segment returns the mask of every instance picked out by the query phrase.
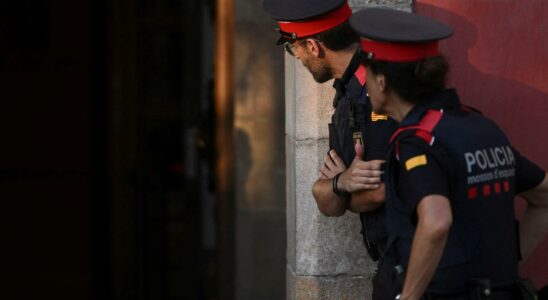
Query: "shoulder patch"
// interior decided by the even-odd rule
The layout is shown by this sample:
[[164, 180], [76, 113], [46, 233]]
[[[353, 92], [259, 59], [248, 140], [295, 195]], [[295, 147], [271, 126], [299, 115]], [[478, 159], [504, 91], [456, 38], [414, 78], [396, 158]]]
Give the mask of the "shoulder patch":
[[373, 122], [381, 120], [388, 120], [388, 116], [387, 115], [383, 115], [377, 114], [374, 112], [372, 112], [371, 115], [371, 119]]
[[423, 154], [424, 155], [419, 155], [411, 158], [406, 161], [405, 164], [406, 170], [409, 171], [416, 167], [424, 165], [428, 164], [427, 163], [427, 159], [425, 155]]

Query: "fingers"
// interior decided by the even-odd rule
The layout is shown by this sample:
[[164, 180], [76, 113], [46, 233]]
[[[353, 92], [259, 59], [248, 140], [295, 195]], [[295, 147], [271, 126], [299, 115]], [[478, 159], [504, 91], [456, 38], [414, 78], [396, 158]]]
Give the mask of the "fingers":
[[382, 160], [368, 161], [361, 161], [356, 155], [356, 157], [349, 169], [345, 173], [345, 187], [348, 192], [353, 192], [366, 189], [377, 189], [380, 185], [382, 183], [381, 176], [384, 173], [381, 169]]
[[360, 180], [355, 180], [355, 178], [352, 178], [352, 179], [348, 181], [345, 187], [346, 191], [351, 193], [363, 190], [372, 190], [376, 189], [380, 187], [380, 182], [373, 182], [374, 180], [365, 179], [363, 178]]
[[377, 173], [366, 172], [360, 173], [362, 172], [353, 172], [352, 175], [352, 181], [360, 183], [380, 183], [382, 182], [381, 177], [381, 175]]
[[325, 176], [329, 179], [333, 178], [336, 175], [342, 172], [346, 169], [346, 167], [344, 163], [334, 150], [330, 150], [326, 156], [324, 158], [324, 163], [322, 167], [322, 171]]
[[324, 162], [325, 168], [326, 166], [329, 170], [333, 170], [336, 169], [336, 165], [332, 158], [331, 157], [329, 153], [324, 157]]
[[378, 185], [382, 183], [383, 182], [379, 179], [381, 178], [368, 177], [364, 177], [357, 180], [353, 180], [353, 184], [364, 185]]
[[352, 169], [351, 174], [354, 176], [369, 176], [376, 177], [380, 176], [385, 173], [381, 169], [381, 168], [374, 165], [355, 165]]
[[382, 167], [382, 163], [379, 161], [366, 161], [368, 162], [361, 161], [357, 161], [357, 160], [353, 162], [353, 169], [368, 170], [376, 170], [380, 171]]
[[319, 179], [320, 179], [324, 180], [329, 179], [321, 170], [319, 173]]
[[372, 171], [368, 170], [366, 171], [358, 170], [359, 172], [363, 172], [368, 176], [356, 175], [354, 174], [357, 170], [353, 169], [348, 169], [343, 172], [339, 178], [338, 185], [339, 183], [339, 189], [349, 192], [353, 192], [366, 189], [378, 189], [382, 181], [380, 177], [381, 171]]
[[345, 166], [345, 164], [341, 158], [338, 155], [335, 150], [330, 150], [329, 153], [328, 153], [335, 164], [340, 167]]
[[328, 179], [333, 178], [330, 174], [329, 170], [328, 170], [324, 168], [323, 167], [320, 171], [320, 178], [323, 179]]
[[324, 179], [331, 179], [336, 175], [338, 174], [337, 170], [332, 170], [328, 169], [326, 165], [325, 165], [321, 167], [320, 173], [326, 178], [321, 178]]
[[378, 184], [371, 184], [355, 183], [351, 183], [348, 188], [348, 192], [352, 193], [357, 191], [364, 190], [371, 190], [379, 188], [381, 186]]
[[381, 170], [381, 167], [379, 163], [363, 162], [356, 162], [351, 169], [350, 173], [353, 181], [360, 183], [378, 183], [382, 182], [380, 177], [385, 172]]
[[337, 169], [346, 168], [345, 164], [341, 158], [338, 155], [335, 150], [330, 150], [326, 156], [324, 157], [324, 161], [328, 168], [332, 170], [332, 169], [339, 168]]

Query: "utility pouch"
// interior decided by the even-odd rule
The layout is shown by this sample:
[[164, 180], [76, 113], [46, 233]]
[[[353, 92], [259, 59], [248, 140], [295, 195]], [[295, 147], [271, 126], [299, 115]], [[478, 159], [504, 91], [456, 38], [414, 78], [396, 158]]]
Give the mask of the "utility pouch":
[[520, 296], [522, 300], [537, 300], [538, 298], [536, 289], [531, 280], [524, 278], [519, 280], [518, 280], [517, 284], [519, 289]]
[[373, 287], [372, 300], [378, 300], [395, 299], [396, 295], [400, 294], [402, 290], [403, 286], [403, 280], [405, 273], [403, 267], [396, 265], [393, 257], [385, 257], [380, 260], [378, 265], [378, 269], [372, 281]]

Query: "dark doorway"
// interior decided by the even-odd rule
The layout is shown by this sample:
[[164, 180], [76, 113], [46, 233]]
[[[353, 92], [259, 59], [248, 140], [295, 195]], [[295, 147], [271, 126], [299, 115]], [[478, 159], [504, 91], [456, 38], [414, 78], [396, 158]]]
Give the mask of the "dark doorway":
[[0, 299], [215, 299], [217, 283], [213, 180], [213, 122], [212, 75], [213, 6], [209, 1], [143, 0], [89, 0], [79, 1], [57, 0], [1, 0], [0, 5], [0, 93], [4, 107], [1, 112], [0, 198], [5, 205], [1, 211], [3, 241], [0, 245], [3, 273], [9, 276], [0, 289]]
[[[50, 295], [58, 299], [87, 299], [93, 294], [95, 284], [94, 272], [108, 273], [108, 260], [106, 254], [108, 223], [95, 222], [108, 216], [108, 210], [103, 209], [107, 200], [105, 175], [105, 135], [102, 114], [105, 110], [104, 92], [105, 84], [98, 81], [103, 77], [104, 41], [94, 39], [101, 27], [94, 27], [96, 8], [102, 1], [83, 1], [5, 0], [0, 2], [0, 75], [2, 86], [0, 90], [3, 106], [0, 117], [1, 123], [2, 150], [0, 157], [0, 198], [4, 204], [0, 218], [3, 222], [1, 250], [2, 268], [8, 279], [3, 282], [0, 294], [3, 299], [35, 299]], [[105, 290], [109, 284], [103, 284]]]

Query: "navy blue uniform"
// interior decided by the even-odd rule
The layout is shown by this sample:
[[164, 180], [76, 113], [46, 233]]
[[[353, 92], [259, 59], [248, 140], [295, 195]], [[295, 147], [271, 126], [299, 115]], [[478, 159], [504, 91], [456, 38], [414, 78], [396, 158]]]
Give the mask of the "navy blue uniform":
[[[400, 124], [401, 128], [415, 128], [400, 131], [391, 144], [386, 177], [387, 198], [385, 206], [389, 245], [388, 256], [397, 264], [407, 267], [417, 220], [416, 208], [425, 196], [436, 194], [445, 196], [450, 200], [453, 222], [442, 257], [426, 292], [431, 294], [466, 293], [470, 279], [486, 278], [495, 289], [511, 285], [518, 280], [519, 241], [514, 212], [514, 194], [536, 187], [545, 177], [544, 171], [518, 153], [510, 144], [503, 132], [490, 120], [476, 112], [462, 107], [454, 90], [448, 89], [423, 105], [415, 106]], [[438, 118], [430, 133], [416, 127], [424, 128], [425, 119], [437, 114]]]
[[[365, 84], [365, 69], [361, 64], [362, 52], [358, 50], [341, 79], [336, 79], [334, 83], [336, 93], [333, 105], [335, 109], [329, 129], [330, 148], [335, 150], [349, 168], [355, 156], [353, 135], [354, 131], [360, 131], [364, 144], [364, 160], [386, 159], [388, 140], [397, 127], [397, 123], [385, 116], [373, 115]], [[363, 228], [364, 242], [371, 245], [380, 244], [386, 236], [384, 226], [383, 209], [380, 208], [372, 212], [359, 214]], [[378, 249], [367, 249], [372, 252]]]

